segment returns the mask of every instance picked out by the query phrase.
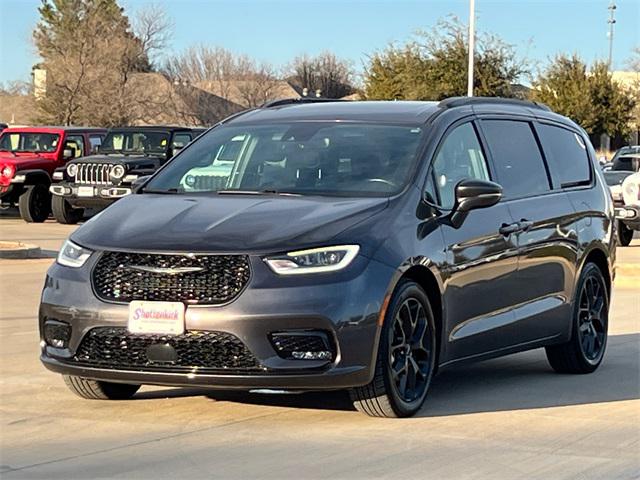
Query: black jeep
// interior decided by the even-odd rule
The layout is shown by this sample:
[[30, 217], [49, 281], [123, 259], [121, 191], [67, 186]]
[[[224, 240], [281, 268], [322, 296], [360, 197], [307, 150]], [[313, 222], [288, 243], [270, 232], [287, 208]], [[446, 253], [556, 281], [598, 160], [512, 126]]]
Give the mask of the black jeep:
[[132, 192], [132, 183], [140, 177], [152, 174], [170, 158], [205, 130], [201, 128], [193, 128], [169, 126], [134, 127], [112, 128], [107, 134], [95, 155], [79, 158], [56, 170], [53, 175], [53, 183], [50, 188], [52, 195], [52, 208], [54, 216], [59, 223], [69, 224], [76, 223], [82, 218], [86, 208], [101, 209]]

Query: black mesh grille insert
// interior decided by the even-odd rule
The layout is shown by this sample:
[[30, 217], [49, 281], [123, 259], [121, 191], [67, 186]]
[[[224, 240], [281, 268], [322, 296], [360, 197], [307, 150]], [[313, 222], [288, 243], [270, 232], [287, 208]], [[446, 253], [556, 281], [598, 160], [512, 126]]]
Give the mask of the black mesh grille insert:
[[170, 255], [115, 252], [104, 252], [94, 268], [92, 279], [96, 293], [100, 298], [109, 301], [129, 302], [133, 300], [178, 301], [191, 304], [219, 304], [228, 302], [237, 296], [248, 282], [250, 275], [249, 258], [244, 255]]
[[[90, 330], [84, 337], [73, 358], [76, 363], [104, 368], [119, 369], [142, 368], [146, 370], [173, 371], [190, 371], [197, 367], [197, 372], [234, 372], [247, 373], [264, 371], [257, 360], [240, 339], [229, 333], [210, 331], [188, 331], [180, 335], [165, 335], [131, 334], [123, 327], [98, 327]], [[153, 362], [147, 357], [148, 348], [153, 345], [170, 345], [175, 351], [175, 359], [171, 362]]]
[[273, 346], [277, 353], [281, 358], [290, 359], [295, 358], [300, 359], [303, 357], [296, 357], [295, 352], [330, 352], [330, 357], [321, 359], [331, 359], [335, 353], [334, 348], [327, 334], [321, 331], [315, 332], [280, 332], [270, 334], [270, 339]]

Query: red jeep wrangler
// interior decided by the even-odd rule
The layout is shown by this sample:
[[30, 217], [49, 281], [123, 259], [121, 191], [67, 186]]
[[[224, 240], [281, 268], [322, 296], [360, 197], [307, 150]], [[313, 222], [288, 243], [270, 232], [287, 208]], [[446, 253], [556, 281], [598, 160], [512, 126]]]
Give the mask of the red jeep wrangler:
[[90, 154], [101, 142], [107, 129], [76, 127], [23, 127], [4, 129], [0, 135], [0, 201], [3, 206], [18, 204], [21, 217], [28, 222], [44, 222], [51, 212], [51, 196], [49, 188], [54, 170], [72, 159]]

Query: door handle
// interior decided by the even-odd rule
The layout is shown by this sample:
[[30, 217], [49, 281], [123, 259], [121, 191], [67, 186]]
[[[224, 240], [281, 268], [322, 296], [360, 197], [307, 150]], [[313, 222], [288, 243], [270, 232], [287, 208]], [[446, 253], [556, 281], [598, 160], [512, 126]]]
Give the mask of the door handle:
[[499, 229], [499, 233], [505, 236], [508, 236], [514, 233], [521, 231], [521, 229], [520, 222], [515, 222], [509, 224], [503, 223], [501, 227]]
[[529, 221], [525, 219], [521, 219], [521, 221], [517, 223], [519, 223], [521, 231], [526, 232], [530, 230], [533, 227], [534, 223], [533, 221]]

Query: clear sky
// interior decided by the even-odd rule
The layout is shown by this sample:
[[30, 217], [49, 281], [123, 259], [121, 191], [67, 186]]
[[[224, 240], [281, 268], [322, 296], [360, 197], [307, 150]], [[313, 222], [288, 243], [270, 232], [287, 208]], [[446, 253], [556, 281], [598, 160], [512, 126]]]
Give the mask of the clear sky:
[[[383, 48], [390, 42], [407, 40], [417, 29], [432, 30], [438, 20], [448, 15], [454, 15], [467, 22], [469, 0], [165, 0], [120, 0], [127, 14], [152, 2], [166, 11], [174, 23], [173, 38], [167, 54], [197, 44], [218, 45], [280, 66], [302, 52], [314, 54], [326, 49], [351, 60], [359, 70], [368, 54]], [[608, 0], [476, 0], [477, 29], [497, 34], [516, 47], [518, 53], [529, 59], [533, 70], [558, 52], [576, 52], [589, 61], [608, 56]], [[28, 80], [31, 65], [38, 59], [31, 41], [31, 32], [38, 19], [37, 7], [40, 0], [0, 0], [0, 82], [19, 79]], [[614, 0], [617, 5], [614, 41], [614, 69], [623, 69], [633, 47], [640, 45], [640, 0]]]

